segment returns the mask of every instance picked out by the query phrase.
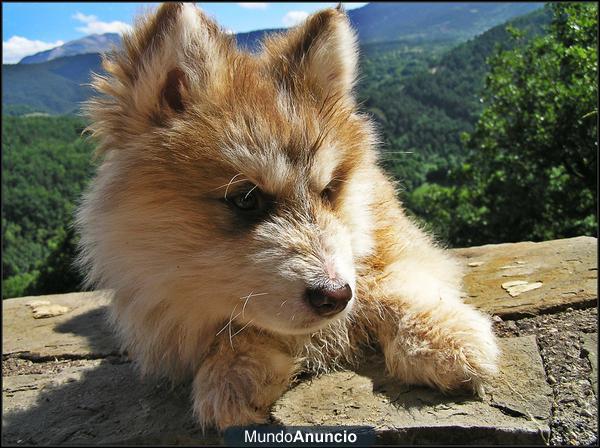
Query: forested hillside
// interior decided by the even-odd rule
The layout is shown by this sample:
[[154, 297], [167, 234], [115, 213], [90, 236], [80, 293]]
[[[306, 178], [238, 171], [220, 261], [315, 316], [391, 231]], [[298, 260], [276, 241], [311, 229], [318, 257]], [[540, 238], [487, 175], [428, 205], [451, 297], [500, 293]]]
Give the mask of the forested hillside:
[[372, 2], [361, 8], [349, 11], [349, 16], [353, 25], [357, 30], [362, 43], [382, 42], [403, 39], [423, 42], [424, 41], [441, 40], [459, 42], [475, 36], [495, 26], [520, 15], [526, 14], [542, 7], [543, 3], [536, 2], [393, 2]]
[[[496, 48], [509, 48], [515, 45], [506, 29], [506, 24], [491, 29], [479, 36], [452, 49], [440, 58], [430, 57], [407, 66], [405, 56], [392, 50], [364, 61], [362, 70], [365, 74], [359, 94], [366, 108], [378, 120], [384, 141], [383, 154], [386, 165], [398, 178], [409, 192], [427, 180], [439, 183], [445, 183], [449, 168], [464, 160], [465, 151], [460, 139], [461, 133], [471, 131], [483, 107], [480, 100], [488, 67], [486, 61]], [[544, 27], [550, 23], [550, 11], [540, 10], [509, 23], [520, 30], [525, 34], [522, 43], [543, 32]], [[398, 73], [397, 67], [412, 71]]]
[[78, 288], [76, 277], [73, 273], [57, 280], [54, 286], [46, 289], [41, 283], [51, 270], [64, 268], [68, 263], [60, 267], [53, 263], [48, 263], [48, 259], [57, 248], [72, 237], [69, 231], [74, 205], [93, 172], [93, 166], [91, 162], [92, 142], [80, 136], [86, 124], [81, 118], [65, 116], [51, 117], [36, 116], [28, 117], [4, 116], [2, 122], [3, 150], [2, 177], [2, 218], [3, 240], [2, 268], [3, 274], [3, 298], [30, 293], [74, 290]]
[[[597, 82], [597, 5], [559, 3], [511, 21], [509, 27], [501, 25], [457, 46], [445, 40], [373, 42], [361, 45], [361, 77], [357, 91], [363, 108], [377, 121], [383, 142], [381, 154], [382, 164], [400, 181], [399, 195], [411, 213], [448, 245], [457, 246], [529, 239], [536, 240], [595, 233]], [[94, 169], [90, 158], [94, 142], [80, 137], [85, 121], [73, 116], [31, 116], [34, 106], [13, 106], [3, 110], [3, 297], [78, 290], [79, 278], [71, 269], [75, 237], [69, 227], [74, 204]], [[74, 79], [84, 79], [87, 73], [63, 59], [50, 60], [48, 74], [65, 74]], [[68, 100], [57, 105], [67, 113], [70, 91], [57, 88], [38, 92]], [[34, 76], [25, 69], [36, 64], [24, 65], [22, 76]]]

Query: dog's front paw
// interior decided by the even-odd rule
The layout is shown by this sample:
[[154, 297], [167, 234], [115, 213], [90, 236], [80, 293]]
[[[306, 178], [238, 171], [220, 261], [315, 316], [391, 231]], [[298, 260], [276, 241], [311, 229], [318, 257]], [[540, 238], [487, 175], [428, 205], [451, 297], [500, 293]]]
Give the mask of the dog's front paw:
[[464, 305], [460, 312], [448, 318], [448, 336], [442, 339], [442, 344], [447, 344], [446, 353], [447, 362], [441, 364], [447, 368], [448, 376], [448, 381], [441, 381], [442, 390], [449, 390], [465, 389], [472, 390], [480, 396], [484, 394], [484, 384], [489, 381], [498, 373], [498, 359], [500, 353], [495, 335], [493, 333], [490, 319], [471, 307]]
[[268, 417], [269, 404], [261, 403], [255, 403], [247, 390], [241, 384], [235, 385], [226, 383], [211, 390], [201, 387], [195, 388], [193, 408], [196, 419], [204, 430], [209, 427], [215, 427], [221, 431], [231, 426], [241, 426], [265, 423]]
[[496, 374], [499, 351], [496, 339], [492, 331], [490, 319], [468, 305], [458, 302], [448, 306], [442, 304], [430, 310], [404, 313], [397, 322], [393, 339], [382, 338], [387, 367], [391, 374], [410, 384], [424, 384], [438, 388], [445, 392], [470, 389], [482, 397], [484, 390], [483, 385]]
[[214, 426], [221, 430], [231, 426], [240, 426], [264, 423], [268, 420], [270, 406], [282, 395], [289, 385], [296, 365], [289, 356], [264, 344], [253, 348], [255, 350], [239, 353], [223, 349], [214, 356], [206, 359], [195, 376], [193, 387], [193, 409], [197, 420], [203, 428]]

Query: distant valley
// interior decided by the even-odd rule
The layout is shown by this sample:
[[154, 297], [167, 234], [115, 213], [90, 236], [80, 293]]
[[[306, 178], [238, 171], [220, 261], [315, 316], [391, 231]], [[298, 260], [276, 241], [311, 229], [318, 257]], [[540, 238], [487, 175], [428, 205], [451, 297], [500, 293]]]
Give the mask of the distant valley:
[[[383, 48], [394, 51], [399, 48], [414, 49], [424, 56], [429, 52], [436, 54], [485, 31], [512, 18], [541, 8], [544, 3], [393, 3], [373, 3], [347, 12], [357, 32], [366, 59], [374, 50], [380, 53]], [[102, 72], [100, 52], [119, 45], [120, 39], [115, 33], [91, 36], [67, 43], [60, 47], [26, 57], [18, 64], [2, 66], [2, 102], [6, 113], [23, 113], [40, 112], [54, 114], [77, 113], [80, 103], [89, 97], [91, 90], [88, 86], [91, 72]], [[282, 30], [259, 30], [235, 35], [240, 47], [256, 51], [264, 34]]]

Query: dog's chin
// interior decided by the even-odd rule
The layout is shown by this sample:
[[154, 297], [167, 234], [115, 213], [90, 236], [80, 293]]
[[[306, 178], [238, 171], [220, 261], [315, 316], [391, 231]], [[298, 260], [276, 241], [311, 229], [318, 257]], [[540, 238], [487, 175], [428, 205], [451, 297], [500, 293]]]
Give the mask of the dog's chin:
[[277, 320], [266, 320], [264, 323], [259, 320], [255, 322], [255, 326], [276, 334], [291, 336], [300, 336], [304, 335], [308, 336], [325, 328], [331, 324], [337, 321], [346, 319], [352, 308], [352, 302], [343, 311], [329, 318], [326, 318], [313, 314], [297, 317], [293, 321]]

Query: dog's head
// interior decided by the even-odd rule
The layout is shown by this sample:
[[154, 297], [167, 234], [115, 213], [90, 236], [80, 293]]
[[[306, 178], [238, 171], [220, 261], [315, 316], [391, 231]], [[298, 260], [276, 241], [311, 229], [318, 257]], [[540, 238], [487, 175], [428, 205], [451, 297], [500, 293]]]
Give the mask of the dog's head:
[[[231, 320], [286, 334], [311, 333], [351, 310], [356, 294], [355, 278], [358, 261], [372, 250], [370, 202], [372, 195], [367, 177], [374, 164], [373, 132], [368, 121], [357, 112], [352, 92], [357, 70], [357, 43], [344, 12], [334, 9], [322, 10], [291, 31], [266, 38], [261, 51], [253, 55], [237, 49], [234, 37], [224, 32], [193, 5], [169, 3], [160, 7], [156, 13], [141, 19], [131, 34], [124, 36], [123, 49], [108, 55], [103, 63], [108, 75], [95, 79], [95, 86], [102, 94], [88, 103], [92, 131], [98, 136], [105, 160], [78, 214], [82, 237], [82, 260], [90, 267], [89, 278], [104, 287], [120, 289], [158, 306], [185, 309], [186, 320]], [[144, 306], [137, 303], [135, 312], [142, 312]]]

